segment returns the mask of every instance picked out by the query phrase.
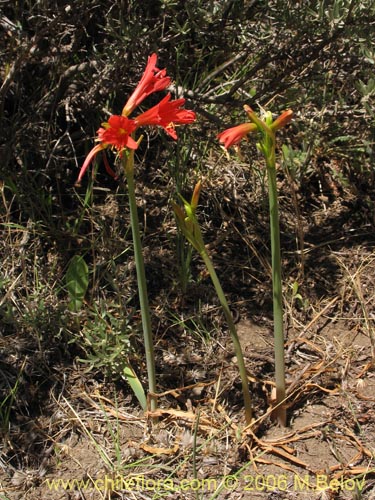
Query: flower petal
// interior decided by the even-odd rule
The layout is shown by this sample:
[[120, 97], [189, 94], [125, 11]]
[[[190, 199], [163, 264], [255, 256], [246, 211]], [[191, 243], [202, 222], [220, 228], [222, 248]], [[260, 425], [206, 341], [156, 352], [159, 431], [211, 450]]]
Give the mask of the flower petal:
[[225, 148], [227, 149], [232, 146], [239, 143], [241, 140], [249, 134], [257, 130], [257, 126], [253, 123], [244, 123], [228, 129], [222, 132], [217, 136], [219, 141], [223, 143]]
[[104, 152], [103, 156], [103, 160], [105, 168], [108, 174], [116, 180], [120, 179], [119, 178], [118, 176], [110, 166], [106, 155]]
[[75, 184], [77, 187], [80, 186], [81, 181], [87, 169], [95, 157], [100, 151], [105, 149], [108, 146], [104, 144], [99, 144], [92, 148], [91, 150], [88, 154], [82, 166], [77, 180]]
[[124, 107], [122, 113], [123, 116], [129, 116], [134, 109], [149, 95], [157, 91], [163, 90], [170, 85], [171, 81], [170, 77], [166, 76], [166, 69], [161, 70], [156, 67], [157, 58], [157, 54], [154, 53], [149, 57], [147, 65], [139, 83], [127, 102]]
[[157, 125], [163, 127], [165, 130], [172, 138], [177, 139], [177, 135], [174, 126], [177, 124], [188, 124], [194, 122], [196, 118], [196, 116], [194, 112], [190, 110], [186, 110], [182, 108], [186, 100], [182, 98], [171, 101], [171, 95], [169, 92], [159, 103], [137, 117], [134, 120], [137, 126]]

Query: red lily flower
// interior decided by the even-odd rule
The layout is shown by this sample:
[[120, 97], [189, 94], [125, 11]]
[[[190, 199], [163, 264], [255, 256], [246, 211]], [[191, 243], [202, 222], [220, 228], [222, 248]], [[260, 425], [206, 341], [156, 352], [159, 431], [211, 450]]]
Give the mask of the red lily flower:
[[186, 124], [194, 122], [196, 118], [194, 111], [181, 109], [185, 102], [184, 98], [176, 99], [178, 100], [171, 101], [171, 95], [169, 92], [159, 103], [134, 119], [137, 126], [156, 125], [163, 127], [165, 130], [172, 138], [177, 139], [177, 135], [175, 130], [174, 125], [179, 124]]
[[227, 149], [233, 145], [237, 144], [245, 137], [249, 134], [257, 130], [257, 126], [253, 123], [244, 123], [237, 126], [228, 129], [222, 132], [217, 136], [220, 142], [224, 143], [224, 147]]
[[[136, 128], [135, 120], [131, 120], [124, 116], [112, 115], [107, 122], [102, 124], [102, 127], [98, 129], [97, 133], [98, 139], [101, 143], [92, 148], [82, 165], [76, 184], [78, 187], [87, 169], [98, 153], [108, 147], [112, 146], [118, 150], [120, 154], [124, 148], [137, 149], [138, 145], [136, 141], [129, 135], [134, 132]], [[112, 177], [116, 178], [116, 175], [109, 165], [106, 157], [104, 157], [104, 162], [106, 170]]]
[[122, 113], [123, 116], [128, 116], [146, 97], [155, 92], [163, 90], [170, 85], [171, 81], [170, 77], [166, 76], [166, 69], [161, 70], [156, 67], [157, 58], [157, 54], [154, 53], [149, 57], [147, 65], [143, 75], [138, 85], [124, 107]]
[[[149, 58], [145, 71], [138, 85], [124, 107], [121, 115], [113, 115], [97, 130], [97, 139], [100, 143], [90, 151], [82, 167], [76, 184], [79, 184], [88, 167], [98, 153], [108, 147], [114, 147], [121, 155], [124, 149], [137, 149], [138, 143], [133, 139], [132, 135], [138, 127], [145, 125], [160, 125], [172, 138], [177, 139], [174, 125], [191, 123], [197, 118], [193, 111], [181, 109], [185, 102], [183, 98], [171, 101], [171, 95], [167, 94], [157, 105], [140, 115], [135, 119], [129, 119], [128, 115], [149, 95], [157, 91], [164, 90], [170, 83], [171, 79], [166, 74], [166, 70], [161, 70], [156, 67], [157, 55], [153, 53]], [[110, 167], [106, 157], [104, 157], [105, 168], [110, 175], [116, 179], [116, 175]]]
[[123, 148], [137, 149], [138, 145], [131, 135], [137, 127], [134, 121], [124, 116], [112, 115], [107, 122], [102, 124], [102, 128], [97, 131], [99, 141], [114, 146], [120, 153]]

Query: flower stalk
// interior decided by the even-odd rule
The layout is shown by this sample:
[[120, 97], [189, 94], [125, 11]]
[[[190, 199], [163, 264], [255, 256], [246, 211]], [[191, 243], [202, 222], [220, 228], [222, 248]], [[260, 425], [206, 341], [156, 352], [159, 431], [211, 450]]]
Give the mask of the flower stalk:
[[276, 401], [276, 405], [273, 414], [274, 416], [282, 426], [286, 426], [287, 419], [285, 401], [286, 392], [285, 373], [284, 339], [283, 312], [282, 276], [280, 240], [279, 215], [278, 200], [274, 149], [275, 149], [274, 131], [273, 134], [271, 147], [273, 151], [266, 159], [268, 180], [271, 246], [273, 298], [274, 339], [275, 365]]
[[196, 210], [198, 203], [201, 186], [201, 182], [198, 182], [194, 190], [190, 204], [181, 197], [184, 204], [184, 210], [177, 204], [173, 203], [173, 208], [177, 222], [182, 232], [190, 243], [198, 252], [202, 258], [208, 271], [223, 310], [228, 326], [234, 347], [241, 379], [244, 402], [246, 425], [250, 424], [252, 420], [252, 406], [246, 368], [241, 346], [231, 312], [223, 290], [212, 262], [206, 250], [199, 224], [196, 217]]
[[244, 402], [246, 424], [249, 425], [252, 420], [252, 406], [247, 374], [242, 349], [231, 312], [227, 301], [219, 280], [211, 260], [204, 249], [200, 254], [210, 275], [211, 280], [213, 284], [223, 310], [224, 315], [227, 323], [232, 340], [237, 360], [238, 369], [239, 369], [242, 387], [242, 391]]
[[287, 419], [285, 399], [286, 395], [284, 340], [283, 311], [282, 279], [279, 216], [276, 170], [276, 156], [275, 152], [276, 138], [276, 131], [289, 123], [292, 117], [292, 111], [288, 110], [283, 113], [273, 122], [272, 113], [267, 113], [262, 121], [250, 107], [245, 105], [244, 108], [250, 119], [250, 123], [240, 125], [222, 132], [218, 137], [220, 141], [224, 143], [225, 149], [237, 144], [247, 135], [256, 131], [260, 132], [261, 138], [258, 147], [265, 159], [267, 172], [269, 201], [272, 269], [273, 307], [274, 329], [275, 372], [276, 392], [276, 398], [273, 415], [282, 426], [286, 426]]
[[147, 286], [140, 233], [136, 199], [135, 193], [134, 172], [134, 150], [130, 150], [122, 158], [127, 183], [132, 234], [137, 280], [138, 291], [140, 304], [142, 323], [145, 350], [148, 379], [148, 386], [149, 392], [148, 396], [149, 408], [150, 411], [155, 411], [157, 406], [156, 395], [156, 376], [153, 337], [148, 297]]

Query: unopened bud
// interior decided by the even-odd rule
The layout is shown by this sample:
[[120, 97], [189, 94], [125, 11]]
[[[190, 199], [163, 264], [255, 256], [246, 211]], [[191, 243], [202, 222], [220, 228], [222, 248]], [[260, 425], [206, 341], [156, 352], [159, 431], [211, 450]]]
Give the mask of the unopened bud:
[[288, 124], [292, 119], [293, 115], [293, 111], [291, 110], [285, 110], [271, 125], [272, 130], [274, 131], [278, 130]]
[[191, 207], [193, 211], [194, 213], [196, 209], [199, 201], [200, 191], [201, 191], [202, 183], [200, 179], [195, 186], [191, 200]]

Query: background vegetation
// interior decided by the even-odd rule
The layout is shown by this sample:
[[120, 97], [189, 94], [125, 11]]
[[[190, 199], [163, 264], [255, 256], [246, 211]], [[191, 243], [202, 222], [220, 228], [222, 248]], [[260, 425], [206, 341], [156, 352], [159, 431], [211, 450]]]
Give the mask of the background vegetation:
[[[1, 355], [0, 414], [4, 437], [3, 464], [6, 473], [39, 463], [37, 455], [48, 448], [46, 435], [26, 433], [31, 420], [55, 415], [55, 399], [90, 379], [107, 383], [118, 380], [116, 388], [131, 406], [138, 407], [120, 374], [124, 355], [142, 379], [145, 371], [126, 195], [100, 165], [94, 180], [88, 176], [80, 189], [73, 186], [99, 125], [111, 113], [118, 113], [139, 79], [149, 55], [157, 51], [160, 65], [173, 79], [173, 94], [187, 98], [186, 108], [197, 111], [197, 123], [179, 130], [179, 141], [175, 143], [161, 133], [149, 132], [138, 151], [137, 189], [156, 342], [160, 391], [206, 378], [209, 365], [214, 366], [222, 320], [214, 293], [201, 265], [177, 234], [169, 203], [178, 191], [188, 196], [197, 178], [205, 178], [200, 211], [206, 240], [236, 314], [270, 324], [271, 314], [268, 219], [263, 172], [254, 144], [244, 144], [241, 157], [227, 158], [216, 138], [218, 131], [246, 120], [242, 105], [270, 110], [276, 114], [291, 107], [296, 117], [283, 136], [279, 175], [285, 293], [289, 325], [308, 324], [320, 302], [335, 295], [342, 284], [343, 267], [330, 253], [365, 248], [371, 252], [374, 240], [375, 34], [375, 2], [371, 0], [288, 1], [269, 0], [84, 0], [78, 4], [46, 0], [8, 2], [0, 1], [0, 120], [1, 194], [0, 351]], [[89, 278], [83, 304], [78, 300], [73, 307], [66, 276], [70, 262], [83, 257]], [[354, 301], [351, 292], [340, 300], [341, 312], [359, 310], [371, 327], [371, 303]], [[177, 368], [182, 350], [189, 360], [196, 351], [196, 362], [183, 376]], [[349, 261], [361, 263], [361, 253]]]

